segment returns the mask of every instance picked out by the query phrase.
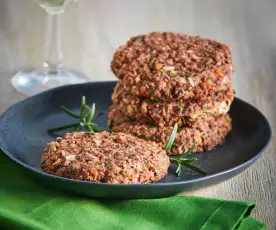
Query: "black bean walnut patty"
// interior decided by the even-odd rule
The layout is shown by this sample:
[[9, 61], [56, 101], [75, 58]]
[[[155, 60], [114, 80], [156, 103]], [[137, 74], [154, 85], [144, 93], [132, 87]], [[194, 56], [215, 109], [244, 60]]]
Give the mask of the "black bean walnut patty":
[[151, 183], [159, 180], [166, 175], [170, 163], [165, 151], [157, 144], [153, 142], [140, 139], [129, 134], [121, 133], [109, 133], [104, 131], [100, 133], [90, 133], [80, 132], [68, 133], [63, 137], [59, 137], [54, 141], [46, 145], [41, 162], [41, 167], [43, 171], [58, 176], [81, 180], [119, 184], [130, 184]]
[[[206, 122], [202, 123], [199, 127], [185, 127], [179, 128], [176, 136], [172, 150], [167, 154], [174, 155], [181, 154], [184, 149], [190, 149], [196, 143], [196, 147], [193, 152], [201, 152], [210, 150], [216, 146], [223, 143], [226, 136], [232, 129], [231, 123], [231, 119], [228, 114], [214, 118], [211, 122]], [[164, 148], [165, 147], [171, 134], [173, 128], [172, 126], [156, 127], [151, 127], [147, 125], [143, 125], [136, 122], [126, 122], [116, 126], [112, 126], [112, 131], [117, 132], [125, 132], [137, 136], [146, 140], [151, 140], [161, 144]]]
[[234, 91], [231, 87], [224, 91], [219, 91], [210, 96], [206, 96], [196, 99], [189, 99], [179, 102], [165, 102], [133, 96], [120, 87], [119, 83], [115, 88], [112, 97], [113, 105], [110, 107], [108, 115], [110, 125], [117, 125], [124, 121], [135, 120], [141, 124], [159, 126], [172, 126], [176, 121], [180, 127], [185, 126], [199, 126], [201, 122], [207, 121], [213, 118], [227, 113], [234, 98]]
[[203, 95], [211, 95], [215, 92], [222, 90], [231, 86], [231, 76], [233, 71], [233, 67], [231, 53], [228, 46], [216, 41], [206, 39], [196, 36], [190, 36], [178, 33], [153, 32], [148, 34], [135, 36], [131, 38], [122, 46], [117, 49], [113, 57], [111, 64], [111, 68], [113, 72], [121, 81], [122, 87], [128, 91], [133, 95], [146, 97], [152, 100], [157, 99], [162, 101], [183, 100], [190, 98], [200, 97]]

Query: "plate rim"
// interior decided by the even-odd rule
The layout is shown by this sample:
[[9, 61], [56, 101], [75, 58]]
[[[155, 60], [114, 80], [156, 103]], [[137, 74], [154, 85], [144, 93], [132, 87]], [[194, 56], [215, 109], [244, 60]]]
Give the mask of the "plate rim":
[[[261, 111], [252, 105], [241, 99], [235, 96], [234, 100], [237, 100], [251, 107], [257, 111], [261, 116], [265, 122], [268, 128], [268, 138], [264, 146], [251, 158], [229, 169], [210, 175], [203, 176], [199, 178], [187, 180], [178, 181], [170, 182], [163, 182], [144, 184], [112, 184], [97, 182], [77, 180], [72, 179], [53, 175], [46, 173], [31, 166], [23, 162], [16, 158], [5, 149], [0, 138], [0, 150], [13, 161], [22, 167], [31, 171], [50, 178], [56, 180], [67, 181], [71, 183], [78, 183], [82, 184], [99, 186], [112, 187], [126, 187], [131, 188], [149, 187], [160, 187], [176, 185], [184, 185], [191, 184], [208, 180], [218, 177], [244, 169], [248, 168], [251, 165], [261, 156], [270, 143], [272, 138], [272, 130], [268, 120]], [[4, 119], [5, 115], [9, 113], [13, 108], [22, 103], [26, 103], [33, 98], [56, 91], [63, 89], [75, 87], [81, 87], [86, 85], [101, 84], [115, 84], [119, 81], [96, 81], [94, 82], [90, 82], [78, 84], [62, 86], [50, 89], [40, 93], [24, 99], [10, 106], [0, 117], [0, 122]]]

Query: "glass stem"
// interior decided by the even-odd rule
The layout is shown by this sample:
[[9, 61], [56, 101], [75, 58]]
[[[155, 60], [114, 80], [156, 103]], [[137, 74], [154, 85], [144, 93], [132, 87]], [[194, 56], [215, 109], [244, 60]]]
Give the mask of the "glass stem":
[[51, 14], [47, 13], [47, 25], [45, 37], [45, 44], [44, 57], [43, 68], [45, 72], [50, 73], [56, 73], [62, 68], [63, 60], [63, 56], [61, 44], [61, 36], [60, 23], [60, 19], [61, 15], [59, 14]]

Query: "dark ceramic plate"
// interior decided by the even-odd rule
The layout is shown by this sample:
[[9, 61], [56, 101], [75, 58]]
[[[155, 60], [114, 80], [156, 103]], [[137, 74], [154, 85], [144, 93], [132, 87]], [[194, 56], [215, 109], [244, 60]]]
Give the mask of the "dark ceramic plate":
[[16, 104], [1, 116], [0, 121], [0, 145], [6, 155], [25, 169], [26, 173], [38, 182], [53, 188], [95, 197], [121, 199], [140, 198], [153, 198], [169, 196], [176, 194], [184, 190], [197, 188], [217, 183], [230, 178], [236, 175], [244, 170], [257, 160], [261, 153], [268, 144], [271, 137], [271, 130], [268, 122], [264, 116], [256, 109], [242, 100], [235, 98], [230, 111], [231, 116], [233, 120], [233, 131], [228, 135], [224, 144], [209, 152], [194, 154], [199, 160], [197, 165], [208, 172], [208, 176], [204, 176], [183, 170], [180, 178], [175, 175], [175, 165], [171, 165], [168, 175], [159, 182], [152, 184], [117, 185], [79, 181], [58, 177], [44, 173], [40, 168], [40, 159], [45, 145], [56, 137], [46, 133], [48, 128], [62, 125], [72, 123], [73, 119], [62, 113], [59, 107], [63, 105], [77, 112], [80, 104], [81, 96], [85, 95], [88, 103], [96, 103], [97, 112], [104, 112], [103, 116], [97, 116], [95, 120], [101, 127], [106, 128], [107, 120], [106, 116], [108, 108], [111, 103], [111, 96], [115, 82], [103, 82], [99, 83], [92, 83], [60, 87], [29, 98]]

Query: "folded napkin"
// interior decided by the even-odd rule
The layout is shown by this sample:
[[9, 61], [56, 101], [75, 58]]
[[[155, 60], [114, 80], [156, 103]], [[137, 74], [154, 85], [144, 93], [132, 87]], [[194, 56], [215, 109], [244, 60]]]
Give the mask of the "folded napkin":
[[73, 196], [68, 195], [57, 191], [49, 190], [30, 180], [23, 175], [22, 168], [16, 165], [0, 151], [0, 229], [16, 230], [21, 229], [44, 230], [67, 230], [71, 229], [82, 230], [84, 229], [95, 230], [101, 229], [106, 230], [124, 230], [128, 229], [135, 230], [160, 230], [171, 229], [175, 230], [179, 229], [184, 230], [218, 230], [239, 229], [246, 230], [251, 229], [258, 230], [267, 228], [264, 224], [249, 216], [254, 207], [254, 203], [245, 202], [230, 201], [197, 197], [185, 197], [177, 196], [168, 198], [145, 200], [109, 201]]

